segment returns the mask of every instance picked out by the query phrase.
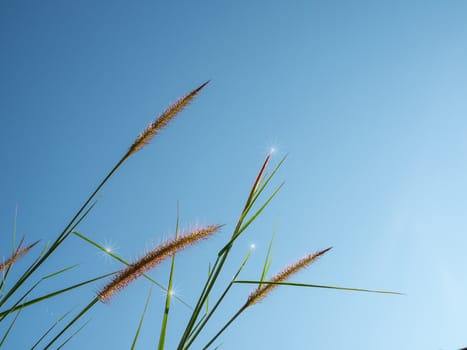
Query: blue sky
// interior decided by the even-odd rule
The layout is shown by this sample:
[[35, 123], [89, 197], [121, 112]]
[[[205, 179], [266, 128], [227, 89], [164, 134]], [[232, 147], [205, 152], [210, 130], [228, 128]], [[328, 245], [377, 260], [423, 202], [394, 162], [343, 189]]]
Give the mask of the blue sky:
[[[467, 130], [467, 41], [466, 1], [325, 1], [189, 2], [1, 1], [0, 6], [0, 123], [0, 255], [10, 253], [13, 221], [18, 206], [17, 232], [29, 241], [54, 239], [80, 205], [141, 131], [164, 107], [209, 78], [211, 82], [196, 100], [153, 143], [130, 159], [106, 186], [93, 213], [79, 230], [99, 242], [112, 245], [118, 254], [130, 261], [174, 232], [177, 199], [183, 228], [218, 223], [226, 225], [218, 236], [178, 255], [174, 291], [194, 304], [209, 263], [231, 233], [259, 167], [270, 148], [275, 146], [274, 164], [286, 153], [290, 155], [272, 185], [285, 181], [285, 187], [235, 247], [225, 279], [234, 271], [252, 242], [257, 247], [242, 277], [258, 279], [271, 235], [277, 226], [272, 273], [311, 251], [333, 246], [333, 250], [293, 281], [401, 291], [404, 297], [282, 287], [260, 304], [244, 313], [222, 337], [222, 349], [257, 348], [288, 349], [456, 349], [467, 345], [464, 321], [467, 310], [466, 294]], [[88, 315], [92, 322], [68, 344], [70, 349], [129, 348], [150, 286], [141, 279], [106, 305], [99, 305]], [[102, 284], [24, 310], [5, 347], [9, 349], [28, 348], [63, 312], [85, 306]], [[45, 292], [122, 267], [72, 236], [35, 277], [78, 262], [80, 267], [36, 292]], [[155, 348], [165, 298], [162, 291], [154, 290], [138, 348]], [[197, 346], [202, 346], [245, 299], [251, 288], [238, 285]], [[174, 303], [169, 324], [167, 349], [174, 348], [189, 313], [183, 305]], [[167, 281], [168, 263], [150, 273], [156, 280]], [[29, 256], [15, 266], [11, 281], [32, 261]]]

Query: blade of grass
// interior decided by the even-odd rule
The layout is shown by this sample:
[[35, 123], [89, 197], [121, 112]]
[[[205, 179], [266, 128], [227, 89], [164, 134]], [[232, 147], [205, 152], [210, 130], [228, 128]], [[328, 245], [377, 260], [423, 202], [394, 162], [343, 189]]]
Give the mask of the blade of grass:
[[58, 350], [62, 348], [75, 336], [92, 320], [89, 320], [84, 324], [77, 330], [65, 340], [62, 344], [57, 347], [57, 350]]
[[31, 348], [31, 350], [34, 350], [47, 335], [64, 319], [73, 311], [71, 310], [67, 312], [58, 319], [55, 322], [34, 344]]
[[191, 317], [190, 318], [178, 346], [178, 350], [182, 350], [186, 342], [195, 325], [200, 313], [201, 309], [204, 304], [206, 299], [214, 285], [218, 277], [229, 254], [231, 248], [236, 238], [238, 238], [238, 232], [242, 225], [244, 219], [250, 210], [252, 201], [255, 199], [255, 195], [264, 172], [270, 158], [270, 154], [268, 154], [262, 166], [250, 191], [249, 195], [233, 233], [231, 241], [220, 251], [215, 262], [213, 272], [210, 277], [206, 282]]
[[225, 253], [232, 245], [233, 243], [246, 229], [261, 213], [267, 206], [277, 194], [281, 189], [283, 187], [284, 183], [283, 183], [277, 187], [275, 191], [274, 191], [263, 205], [248, 219], [246, 223], [241, 226], [235, 233], [235, 234], [227, 244], [220, 250], [218, 254], [221, 255]]
[[[209, 295], [207, 295], [206, 300], [205, 306], [206, 308], [206, 314], [210, 313], [209, 312]], [[211, 274], [211, 263], [209, 263], [208, 268], [208, 273], [207, 278], [209, 281]]]
[[131, 350], [134, 350], [136, 346], [136, 345], [140, 332], [145, 316], [149, 302], [151, 297], [152, 291], [152, 287], [151, 285], [145, 304], [135, 335], [132, 343]]
[[49, 349], [61, 336], [64, 333], [77, 321], [91, 309], [99, 300], [96, 296], [86, 307], [85, 306], [81, 312], [76, 315], [60, 332], [44, 347], [44, 350]]
[[14, 318], [10, 324], [8, 328], [5, 333], [0, 342], [0, 348], [2, 347], [5, 341], [14, 325], [22, 310], [23, 309], [19, 309]]
[[267, 206], [277, 194], [281, 189], [285, 183], [283, 181], [270, 196], [266, 201], [257, 211], [252, 217], [251, 216], [240, 229], [237, 235], [238, 236], [255, 220]]
[[[43, 251], [40, 255], [38, 259], [36, 259], [34, 263], [28, 268], [7, 293], [0, 301], [0, 307], [15, 293], [18, 288], [22, 286], [22, 285], [43, 262], [47, 260], [47, 259], [61, 242], [60, 241], [60, 235], [53, 244], [49, 248], [49, 244], [47, 244]], [[83, 220], [86, 215], [87, 216], [94, 206], [96, 202], [91, 205], [91, 206], [83, 215], [81, 219], [77, 222], [79, 223], [82, 219]], [[69, 226], [72, 226], [72, 222], [70, 222]]]
[[233, 281], [236, 279], [243, 269], [249, 259], [251, 255], [251, 249], [250, 249], [241, 264], [231, 281], [218, 300], [212, 309], [207, 315], [202, 322], [201, 322], [194, 328], [192, 333], [189, 338], [185, 347], [185, 349], [188, 349], [202, 330], [223, 300], [233, 285]]
[[272, 258], [270, 258], [270, 256], [274, 239], [276, 231], [275, 231], [272, 236], [269, 244], [268, 249], [265, 260], [261, 276], [260, 280], [262, 281], [265, 280], [266, 277], [269, 269], [272, 262]]
[[365, 292], [370, 293], [387, 294], [400, 295], [404, 295], [403, 293], [390, 291], [376, 290], [356, 288], [345, 287], [333, 286], [324, 285], [310, 284], [290, 282], [275, 282], [267, 281], [245, 280], [236, 280], [232, 283], [243, 284], [255, 284], [278, 285], [293, 286], [302, 287], [321, 288], [328, 289], [332, 289], [346, 291]]
[[231, 318], [218, 332], [203, 348], [203, 350], [206, 350], [230, 325], [246, 308], [245, 306], [238, 310], [236, 314], [234, 314]]
[[0, 322], [7, 317], [9, 313], [15, 310], [17, 310], [21, 302], [37, 287], [40, 283], [49, 278], [51, 278], [57, 275], [67, 271], [79, 265], [74, 265], [69, 267], [68, 267], [58, 271], [45, 276], [44, 276], [33, 285], [29, 290], [25, 292], [21, 298], [19, 298], [15, 304], [7, 310], [0, 313]]
[[4, 316], [11, 312], [15, 311], [19, 309], [27, 307], [49, 299], [55, 297], [59, 295], [75, 289], [91, 283], [96, 281], [107, 277], [115, 273], [107, 273], [109, 274], [102, 275], [73, 285], [69, 287], [58, 290], [42, 296], [31, 300], [22, 304], [17, 305], [5, 311], [0, 312], [0, 316]]
[[[168, 289], [166, 293], [165, 307], [164, 311], [159, 340], [158, 349], [163, 350], [164, 349], [166, 333], [168, 320], [168, 316], [170, 308], [171, 298], [173, 294], [172, 290], [173, 286], [173, 280], [175, 261], [176, 254], [174, 254], [171, 259], [171, 267], [169, 277]], [[175, 237], [177, 240], [179, 233], [179, 205], [177, 201], [177, 215], [176, 220]]]
[[257, 199], [259, 197], [270, 181], [285, 161], [289, 155], [285, 155], [278, 163], [270, 174], [265, 177], [260, 183], [257, 190], [250, 203], [249, 206], [248, 210], [253, 206]]

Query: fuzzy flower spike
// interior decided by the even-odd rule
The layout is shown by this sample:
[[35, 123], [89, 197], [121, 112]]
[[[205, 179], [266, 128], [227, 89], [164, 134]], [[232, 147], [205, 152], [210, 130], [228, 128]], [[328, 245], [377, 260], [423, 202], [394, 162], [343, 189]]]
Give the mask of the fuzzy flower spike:
[[11, 257], [2, 263], [0, 265], [0, 272], [10, 267], [17, 261], [22, 257], [28, 253], [30, 249], [34, 247], [39, 241], [37, 241], [23, 248], [21, 248], [22, 245], [24, 241], [24, 236], [23, 238], [20, 242], [17, 248]]
[[[287, 267], [282, 271], [277, 274], [271, 278], [270, 282], [283, 282], [289, 279], [290, 277], [317, 260], [321, 256], [333, 248], [331, 247], [314, 253], [309, 254], [292, 264]], [[257, 287], [249, 296], [244, 308], [251, 306], [259, 302], [265, 298], [270, 292], [278, 286], [274, 284], [264, 284]]]
[[145, 273], [159, 264], [166, 259], [179, 251], [184, 249], [202, 240], [206, 239], [220, 229], [222, 225], [214, 225], [212, 226], [207, 226], [181, 235], [176, 238], [170, 239], [151, 250], [141, 258], [135, 262], [129, 265], [118, 273], [116, 275], [98, 294], [98, 299], [103, 302], [108, 302], [115, 293], [129, 285], [132, 282]]
[[167, 108], [158, 118], [149, 124], [146, 128], [136, 139], [129, 149], [124, 157], [124, 160], [138, 151], [148, 144], [157, 133], [162, 129], [179, 113], [190, 103], [193, 99], [210, 81], [207, 81], [183, 97], [178, 100]]

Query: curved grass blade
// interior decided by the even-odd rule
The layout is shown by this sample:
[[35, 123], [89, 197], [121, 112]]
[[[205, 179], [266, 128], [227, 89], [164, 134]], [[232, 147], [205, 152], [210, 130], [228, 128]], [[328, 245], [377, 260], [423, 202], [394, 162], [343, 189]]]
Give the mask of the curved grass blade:
[[134, 350], [138, 339], [142, 324], [143, 324], [144, 319], [147, 309], [151, 297], [152, 291], [152, 287], [151, 287], [148, 294], [143, 311], [139, 322], [135, 336], [132, 343], [131, 350]]
[[205, 326], [218, 307], [222, 302], [229, 291], [233, 285], [233, 281], [236, 279], [243, 269], [249, 259], [251, 255], [251, 249], [250, 249], [241, 264], [239, 268], [233, 277], [232, 280], [222, 294], [210, 312], [202, 320], [194, 329], [188, 340], [186, 346], [185, 344], [185, 349], [188, 349], [202, 330]]
[[219, 251], [216, 261], [214, 265], [212, 274], [205, 284], [190, 318], [177, 348], [179, 350], [183, 349], [187, 341], [189, 336], [196, 324], [202, 308], [221, 271], [236, 238], [238, 238], [238, 232], [242, 226], [244, 218], [246, 217], [251, 207], [252, 202], [255, 198], [255, 194], [257, 191], [265, 170], [270, 158], [271, 154], [268, 154], [261, 168], [251, 189], [247, 200], [238, 220], [230, 241], [226, 246]]
[[98, 303], [99, 299], [96, 297], [85, 307], [81, 311], [81, 312], [76, 315], [74, 319], [69, 322], [49, 343], [44, 347], [44, 350], [49, 349], [62, 335], [64, 333], [77, 321], [84, 315], [97, 303]]
[[[205, 311], [207, 315], [209, 312], [209, 295], [207, 295], [206, 300], [205, 306], [206, 310]], [[208, 268], [208, 273], [207, 278], [209, 281], [211, 274], [212, 270], [211, 269], [211, 263], [209, 263]]]
[[22, 310], [23, 309], [19, 309], [14, 318], [10, 324], [4, 335], [0, 341], [0, 348], [2, 347], [5, 341], [14, 325]]
[[272, 247], [276, 231], [275, 231], [272, 236], [269, 244], [268, 249], [265, 260], [261, 276], [261, 281], [265, 280], [266, 277], [270, 267], [272, 263], [272, 258], [270, 258]]
[[272, 200], [277, 194], [281, 189], [285, 183], [283, 181], [270, 196], [266, 201], [251, 218], [247, 220], [243, 226], [240, 229], [237, 235], [238, 236], [256, 219]]
[[216, 334], [203, 348], [203, 350], [206, 350], [230, 325], [246, 308], [244, 305], [243, 307], [238, 310], [237, 312]]
[[383, 294], [402, 295], [406, 295], [399, 292], [379, 290], [365, 289], [358, 288], [344, 287], [324, 285], [311, 284], [288, 282], [275, 282], [267, 281], [245, 280], [236, 280], [232, 283], [243, 284], [254, 284], [279, 285], [305, 287], [318, 288], [339, 290], [346, 291], [364, 292], [371, 293]]
[[[166, 292], [166, 296], [163, 320], [162, 322], [159, 340], [158, 349], [163, 350], [164, 349], [166, 333], [168, 320], [168, 316], [170, 308], [171, 298], [173, 294], [172, 287], [173, 289], [173, 280], [175, 261], [176, 254], [174, 254], [171, 259], [171, 268], [169, 276], [168, 291]], [[177, 240], [179, 233], [179, 206], [177, 201], [177, 213], [175, 233], [175, 237]]]
[[66, 288], [61, 289], [31, 300], [22, 304], [17, 305], [7, 310], [0, 313], [0, 316], [4, 316], [11, 312], [15, 311], [21, 308], [29, 307], [30, 306], [49, 299], [55, 297], [59, 295], [75, 289], [91, 283], [101, 279], [105, 278], [114, 274], [115, 273], [108, 273], [79, 283]]
[[[34, 271], [42, 265], [47, 259], [58, 246], [61, 242], [61, 234], [50, 247], [48, 242], [39, 256], [22, 275], [4, 297], [0, 301], [0, 307], [7, 301], [26, 280], [31, 276]], [[94, 202], [91, 206], [83, 215], [78, 222], [78, 223], [82, 220], [87, 216], [97, 202]], [[72, 226], [72, 222], [71, 221], [67, 227]], [[76, 223], [73, 227], [76, 227]]]
[[24, 307], [24, 303], [23, 306], [19, 306], [22, 301], [43, 281], [47, 279], [55, 276], [59, 274], [67, 271], [79, 265], [74, 265], [69, 267], [68, 267], [51, 274], [44, 276], [38, 281], [25, 293], [23, 295], [12, 307], [7, 310], [0, 313], [0, 322], [6, 317], [7, 317], [9, 313], [16, 310], [20, 307]]
[[31, 350], [34, 350], [47, 335], [64, 319], [73, 311], [71, 310], [67, 312], [58, 319], [55, 322], [34, 344], [31, 348]]
[[9, 313], [18, 309], [20, 304], [42, 281], [55, 276], [59, 274], [67, 271], [79, 265], [73, 265], [71, 266], [63, 269], [51, 274], [44, 276], [38, 281], [25, 293], [23, 295], [12, 307], [5, 311], [1, 312], [0, 313], [0, 323]]
[[77, 330], [65, 340], [62, 344], [57, 347], [57, 350], [61, 349], [62, 348], [76, 335], [92, 320], [88, 320]]

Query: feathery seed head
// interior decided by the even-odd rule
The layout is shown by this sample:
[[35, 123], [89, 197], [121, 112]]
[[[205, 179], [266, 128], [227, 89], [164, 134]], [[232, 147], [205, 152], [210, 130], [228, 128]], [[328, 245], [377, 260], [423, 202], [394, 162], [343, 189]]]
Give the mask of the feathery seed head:
[[139, 277], [162, 262], [166, 259], [179, 251], [184, 249], [198, 242], [198, 241], [206, 239], [221, 228], [221, 225], [213, 225], [193, 230], [191, 232], [180, 235], [176, 238], [169, 239], [147, 253], [141, 258], [135, 262], [129, 265], [118, 273], [116, 275], [98, 294], [98, 298], [103, 302], [107, 302], [116, 292], [124, 288]]
[[153, 137], [162, 129], [179, 113], [190, 103], [193, 99], [209, 82], [209, 80], [183, 97], [178, 100], [167, 108], [158, 118], [149, 124], [143, 132], [139, 135], [129, 149], [124, 157], [126, 158], [137, 152], [150, 142]]
[[[324, 250], [309, 254], [292, 264], [288, 266], [282, 271], [277, 274], [270, 279], [270, 282], [283, 282], [290, 278], [293, 275], [317, 260], [321, 256], [333, 248], [331, 247]], [[257, 303], [264, 299], [270, 292], [278, 286], [273, 284], [264, 284], [260, 285], [250, 294], [244, 307], [245, 308]]]
[[29, 252], [29, 250], [33, 248], [39, 241], [37, 241], [22, 249], [21, 250], [21, 245], [22, 245], [24, 241], [24, 237], [23, 237], [19, 244], [17, 248], [10, 258], [0, 264], [0, 272], [10, 267], [11, 266], [18, 260], [22, 257]]

